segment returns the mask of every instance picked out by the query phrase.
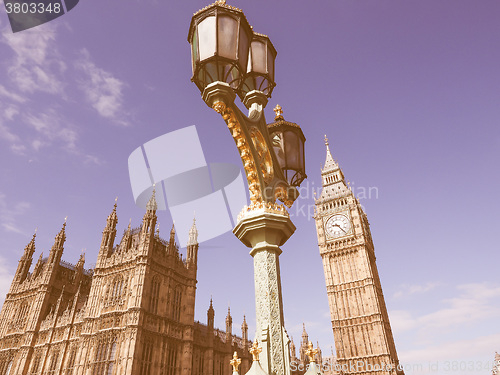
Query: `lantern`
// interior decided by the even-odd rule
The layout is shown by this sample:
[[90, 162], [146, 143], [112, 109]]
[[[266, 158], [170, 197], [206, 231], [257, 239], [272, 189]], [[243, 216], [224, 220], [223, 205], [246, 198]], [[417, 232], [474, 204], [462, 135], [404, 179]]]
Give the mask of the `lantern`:
[[242, 82], [242, 78], [247, 69], [248, 61], [249, 45], [252, 39], [252, 31], [245, 16], [241, 10], [228, 5], [224, 1], [220, 0], [194, 14], [191, 23], [188, 36], [188, 41], [191, 45], [192, 59], [192, 69], [193, 73], [192, 80], [202, 92], [206, 86], [213, 82], [220, 81], [227, 83], [234, 89], [238, 89]]
[[293, 186], [300, 186], [301, 182], [307, 177], [305, 173], [305, 162], [304, 151], [305, 137], [299, 125], [284, 120], [281, 108], [278, 104], [274, 110], [276, 113], [275, 122], [268, 124], [268, 128], [273, 145], [274, 151], [282, 171], [289, 184]]
[[275, 85], [275, 61], [277, 53], [269, 38], [266, 35], [254, 33], [250, 46], [247, 71], [241, 88], [238, 92], [239, 96], [243, 100], [246, 94], [254, 90], [263, 92], [267, 97], [271, 97], [271, 94]]

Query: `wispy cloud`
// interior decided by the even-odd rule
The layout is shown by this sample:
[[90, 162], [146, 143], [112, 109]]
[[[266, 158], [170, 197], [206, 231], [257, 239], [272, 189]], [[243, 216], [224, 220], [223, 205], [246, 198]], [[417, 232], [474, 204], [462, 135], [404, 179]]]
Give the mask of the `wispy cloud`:
[[428, 283], [421, 285], [415, 284], [411, 285], [409, 284], [405, 284], [401, 285], [400, 290], [398, 291], [394, 294], [394, 298], [400, 298], [404, 296], [407, 296], [415, 294], [422, 294], [432, 290], [439, 286], [440, 284], [436, 282], [428, 282]]
[[26, 30], [21, 33], [13, 33], [6, 31], [3, 33], [2, 42], [10, 47], [14, 53], [14, 57], [12, 62], [7, 70], [10, 80], [21, 92], [28, 93], [39, 91], [54, 94], [62, 94], [64, 86], [62, 81], [61, 74], [65, 71], [66, 66], [58, 52], [55, 41], [56, 37], [55, 27], [49, 24], [45, 24], [33, 29]]
[[38, 151], [43, 146], [48, 146], [55, 142], [59, 142], [64, 149], [73, 153], [77, 150], [76, 143], [78, 136], [77, 132], [74, 127], [70, 124], [54, 109], [50, 109], [45, 112], [37, 114], [38, 115], [29, 114], [25, 116], [25, 120], [36, 132], [38, 136], [31, 144], [34, 150]]
[[80, 59], [75, 63], [75, 67], [83, 72], [86, 77], [80, 81], [80, 87], [84, 92], [88, 101], [97, 112], [103, 117], [109, 119], [118, 124], [123, 125], [129, 125], [123, 116], [123, 89], [125, 85], [122, 81], [115, 77], [110, 73], [98, 67], [91, 61], [89, 52], [85, 49], [82, 50]]
[[462, 324], [468, 324], [497, 316], [500, 316], [500, 306], [497, 302], [500, 296], [500, 286], [483, 283], [476, 283], [472, 284], [465, 284], [457, 286], [458, 296], [450, 298], [443, 299], [441, 303], [443, 307], [435, 311], [418, 316], [409, 311], [403, 310], [394, 310], [390, 312], [391, 318], [391, 324], [396, 331], [405, 331], [418, 327], [418, 331], [431, 332], [435, 335], [440, 332], [454, 328], [459, 329]]
[[2, 97], [10, 99], [16, 102], [21, 103], [25, 102], [27, 99], [24, 97], [6, 89], [3, 85], [0, 85], [0, 97]]
[[18, 226], [17, 219], [27, 213], [30, 208], [30, 203], [25, 201], [18, 202], [14, 204], [8, 202], [6, 195], [0, 191], [0, 228], [7, 232], [12, 232], [20, 234], [24, 234], [24, 231]]

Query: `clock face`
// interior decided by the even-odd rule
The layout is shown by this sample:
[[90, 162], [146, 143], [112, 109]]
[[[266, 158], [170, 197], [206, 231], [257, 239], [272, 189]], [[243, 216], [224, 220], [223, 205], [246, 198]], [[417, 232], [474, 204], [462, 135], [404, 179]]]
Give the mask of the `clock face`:
[[342, 215], [335, 215], [330, 217], [326, 223], [325, 228], [328, 235], [334, 238], [341, 237], [347, 235], [351, 229], [351, 225], [350, 221], [346, 216]]

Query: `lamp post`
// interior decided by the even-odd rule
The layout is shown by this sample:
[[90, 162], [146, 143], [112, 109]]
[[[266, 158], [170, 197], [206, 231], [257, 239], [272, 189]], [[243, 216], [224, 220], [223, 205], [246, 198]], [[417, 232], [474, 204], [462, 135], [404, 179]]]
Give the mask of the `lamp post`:
[[[294, 232], [295, 228], [285, 207], [290, 207], [298, 196], [297, 188], [305, 177], [304, 146], [305, 138], [299, 126], [284, 120], [281, 108], [277, 105], [275, 122], [268, 125], [265, 119], [264, 110], [275, 85], [274, 81], [276, 50], [267, 36], [253, 32], [243, 12], [239, 9], [229, 5], [223, 0], [219, 0], [194, 14], [191, 21], [187, 42], [191, 44], [193, 74], [192, 79], [200, 91], [206, 104], [222, 115], [233, 137], [241, 157], [247, 177], [251, 204], [243, 208], [233, 232], [245, 245], [252, 248], [250, 254], [254, 260], [254, 269], [257, 331], [256, 338], [263, 350], [260, 361], [264, 370], [270, 375], [286, 375], [290, 374], [289, 353], [289, 341], [284, 325], [279, 256], [283, 252], [280, 248]], [[249, 112], [247, 116], [241, 112], [234, 102], [237, 94]]]

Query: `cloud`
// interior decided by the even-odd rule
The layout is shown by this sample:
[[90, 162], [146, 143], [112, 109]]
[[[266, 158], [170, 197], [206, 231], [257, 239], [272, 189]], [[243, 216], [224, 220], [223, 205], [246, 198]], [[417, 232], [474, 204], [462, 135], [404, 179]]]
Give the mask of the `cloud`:
[[62, 94], [64, 87], [61, 76], [64, 72], [66, 67], [57, 49], [55, 28], [49, 24], [45, 24], [33, 29], [26, 30], [21, 33], [4, 32], [2, 42], [8, 45], [14, 53], [14, 57], [7, 70], [9, 78], [16, 87], [21, 91], [27, 93], [32, 93], [39, 91], [54, 94]]
[[12, 205], [7, 203], [6, 195], [0, 191], [0, 228], [7, 232], [11, 232], [20, 234], [24, 234], [24, 232], [17, 223], [17, 219], [25, 214], [30, 208], [30, 202], [22, 201]]
[[[490, 373], [491, 369], [487, 364], [477, 360], [477, 358], [481, 358], [491, 353], [491, 357], [489, 364], [492, 362], [495, 348], [497, 348], [500, 341], [500, 333], [496, 333], [489, 335], [476, 337], [471, 339], [460, 340], [436, 345], [432, 345], [425, 348], [406, 351], [400, 353], [400, 357], [404, 359], [403, 365], [412, 366], [416, 369], [419, 364], [423, 370], [418, 373], [436, 373], [435, 368], [445, 370], [448, 364], [446, 362], [457, 360], [463, 361], [467, 364], [472, 364], [475, 368], [463, 370], [463, 374], [478, 373]], [[434, 371], [424, 371], [429, 369], [429, 364], [434, 365]], [[456, 375], [460, 372], [451, 372]]]
[[405, 284], [401, 285], [401, 290], [397, 291], [394, 295], [393, 297], [396, 298], [402, 298], [400, 297], [416, 294], [420, 294], [425, 293], [434, 289], [441, 284], [434, 282], [429, 282], [424, 285], [415, 285]]
[[75, 67], [84, 73], [85, 78], [80, 81], [80, 87], [84, 92], [88, 101], [97, 112], [103, 117], [112, 120], [116, 123], [123, 125], [128, 125], [123, 116], [123, 89], [125, 84], [110, 73], [98, 67], [91, 61], [89, 52], [85, 49], [81, 51], [81, 58], [75, 63]]
[[31, 144], [34, 150], [39, 150], [42, 146], [46, 146], [50, 145], [54, 142], [58, 142], [62, 144], [62, 147], [68, 151], [75, 153], [77, 149], [76, 144], [78, 137], [76, 130], [54, 109], [50, 109], [45, 112], [36, 115], [30, 114], [25, 115], [25, 122], [35, 130], [38, 136]]
[[2, 85], [0, 85], [0, 96], [2, 96], [10, 99], [16, 102], [22, 103], [26, 101], [26, 98], [13, 92], [9, 91]]
[[432, 312], [419, 316], [415, 316], [412, 312], [404, 310], [395, 310], [390, 312], [391, 318], [391, 324], [395, 331], [404, 331], [413, 329], [418, 327], [419, 331], [424, 331], [435, 335], [439, 332], [452, 328], [460, 329], [461, 325], [480, 321], [500, 315], [500, 306], [496, 301], [500, 299], [500, 286], [492, 285], [485, 283], [460, 284], [456, 288], [459, 293], [458, 297], [447, 298], [442, 300], [442, 308]]

